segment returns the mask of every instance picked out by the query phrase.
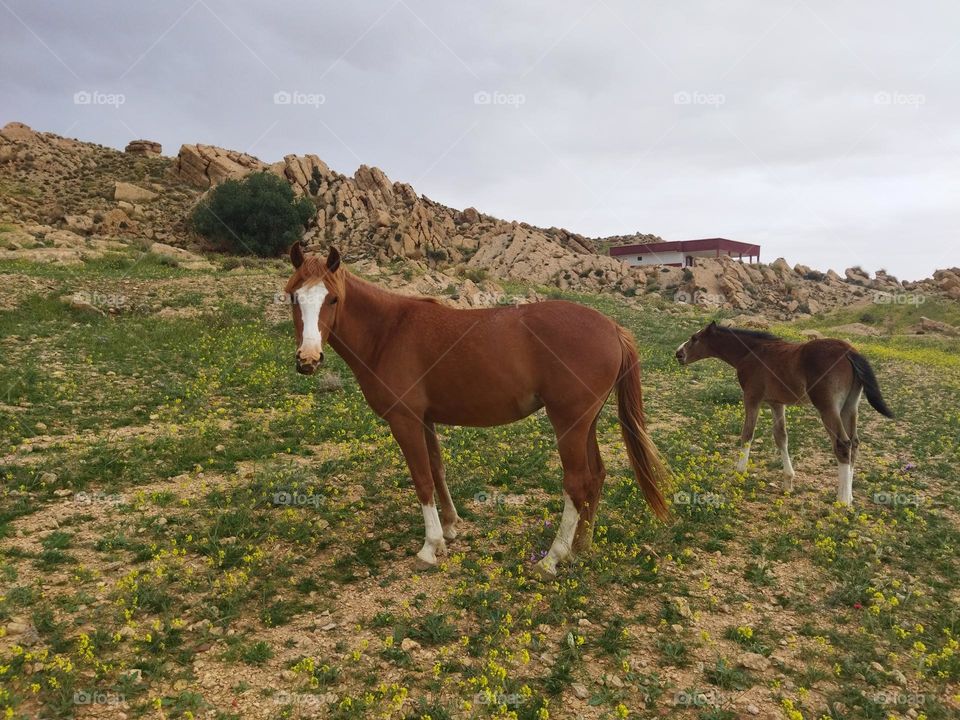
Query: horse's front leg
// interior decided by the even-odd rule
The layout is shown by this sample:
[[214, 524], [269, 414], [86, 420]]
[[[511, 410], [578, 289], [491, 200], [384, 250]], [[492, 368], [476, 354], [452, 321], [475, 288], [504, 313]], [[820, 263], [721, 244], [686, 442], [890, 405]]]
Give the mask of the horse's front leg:
[[425, 423], [425, 436], [436, 495], [439, 506], [440, 518], [442, 526], [442, 533], [445, 540], [454, 540], [458, 535], [457, 525], [460, 519], [445, 481], [445, 473], [439, 439], [433, 423]]
[[437, 508], [434, 502], [434, 482], [425, 434], [425, 426], [421, 418], [406, 416], [390, 419], [390, 426], [393, 434], [399, 445], [407, 463], [423, 513], [425, 525], [425, 540], [422, 548], [417, 554], [418, 564], [425, 567], [434, 567], [437, 562], [437, 554], [446, 551], [442, 528]]
[[740, 439], [740, 451], [736, 471], [743, 472], [746, 470], [749, 458], [751, 446], [759, 411], [760, 401], [744, 394], [744, 406], [745, 414], [743, 427]]

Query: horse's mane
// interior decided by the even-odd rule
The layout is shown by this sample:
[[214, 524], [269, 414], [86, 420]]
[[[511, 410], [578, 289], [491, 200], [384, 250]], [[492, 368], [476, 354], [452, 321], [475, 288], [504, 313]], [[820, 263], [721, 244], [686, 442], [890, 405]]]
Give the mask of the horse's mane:
[[715, 330], [726, 334], [733, 335], [741, 338], [745, 338], [768, 341], [779, 341], [783, 339], [771, 333], [765, 331], [728, 327], [716, 325]]

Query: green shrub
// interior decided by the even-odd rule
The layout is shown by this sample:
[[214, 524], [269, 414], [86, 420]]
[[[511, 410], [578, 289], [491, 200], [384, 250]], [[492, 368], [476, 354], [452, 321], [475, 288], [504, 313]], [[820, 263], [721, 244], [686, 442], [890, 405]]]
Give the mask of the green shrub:
[[296, 200], [289, 184], [278, 176], [268, 172], [251, 173], [241, 180], [229, 180], [215, 187], [191, 214], [191, 225], [197, 233], [238, 253], [259, 255], [265, 257], [276, 256], [300, 238], [305, 225], [316, 212], [313, 202], [307, 198]]

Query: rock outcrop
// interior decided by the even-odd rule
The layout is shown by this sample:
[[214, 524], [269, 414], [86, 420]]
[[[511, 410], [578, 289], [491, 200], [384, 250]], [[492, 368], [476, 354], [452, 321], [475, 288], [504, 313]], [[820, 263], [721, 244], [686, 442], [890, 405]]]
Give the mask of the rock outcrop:
[[140, 139], [129, 142], [125, 148], [124, 152], [130, 154], [148, 156], [160, 156], [162, 152], [162, 147], [160, 143], [148, 140]]

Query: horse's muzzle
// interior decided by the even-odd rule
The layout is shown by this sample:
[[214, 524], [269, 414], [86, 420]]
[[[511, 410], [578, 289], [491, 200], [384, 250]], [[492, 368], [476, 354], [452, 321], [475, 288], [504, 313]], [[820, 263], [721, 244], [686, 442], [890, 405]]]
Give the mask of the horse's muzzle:
[[318, 360], [306, 361], [303, 360], [299, 357], [296, 358], [296, 369], [299, 374], [307, 375], [311, 375], [315, 372], [317, 368], [324, 360], [324, 354], [321, 352]]

